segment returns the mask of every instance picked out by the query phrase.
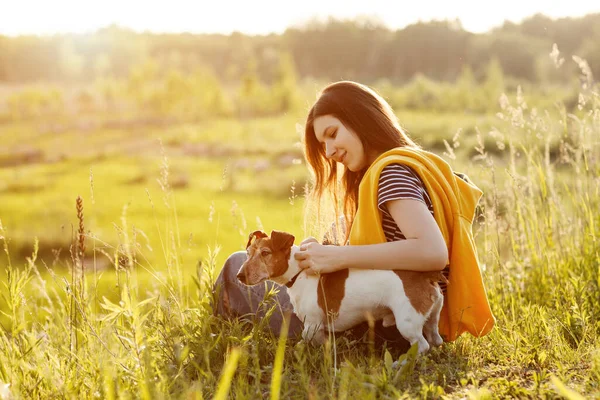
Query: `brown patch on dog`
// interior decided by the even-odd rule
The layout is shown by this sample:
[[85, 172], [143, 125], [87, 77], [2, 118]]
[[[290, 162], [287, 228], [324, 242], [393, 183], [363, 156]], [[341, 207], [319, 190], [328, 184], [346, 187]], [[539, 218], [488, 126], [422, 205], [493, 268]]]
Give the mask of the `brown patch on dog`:
[[423, 315], [432, 307], [436, 293], [437, 287], [439, 287], [438, 282], [445, 279], [441, 271], [427, 272], [406, 271], [400, 270], [393, 270], [402, 281], [406, 295], [416, 311]]
[[277, 277], [283, 275], [287, 270], [290, 264], [288, 264], [292, 247], [295, 239], [295, 237], [289, 233], [272, 230], [270, 240], [270, 245], [272, 252], [269, 271], [271, 277]]
[[249, 235], [248, 243], [247, 241], [246, 250], [251, 245], [252, 241], [255, 237], [259, 239], [268, 237], [268, 235], [262, 231], [258, 230], [257, 230], [253, 232]]
[[345, 282], [349, 275], [349, 269], [344, 269], [338, 271], [326, 274], [322, 274], [319, 278], [319, 284], [317, 290], [319, 307], [324, 311], [326, 315], [329, 313], [337, 314], [340, 308], [345, 292]]

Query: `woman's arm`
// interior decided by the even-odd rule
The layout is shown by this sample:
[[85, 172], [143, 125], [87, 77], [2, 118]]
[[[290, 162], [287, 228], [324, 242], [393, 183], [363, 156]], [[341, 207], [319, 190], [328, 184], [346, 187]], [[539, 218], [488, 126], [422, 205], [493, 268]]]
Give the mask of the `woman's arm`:
[[342, 268], [397, 269], [405, 270], [428, 271], [442, 270], [447, 264], [448, 260], [447, 246], [440, 230], [433, 216], [424, 203], [417, 200], [404, 199], [390, 201], [386, 203], [388, 210], [396, 223], [407, 239], [368, 246], [347, 246], [343, 254]]
[[301, 246], [301, 251], [297, 253], [296, 259], [300, 261], [301, 268], [310, 268], [312, 272], [331, 272], [346, 268], [428, 271], [442, 270], [447, 264], [448, 260], [447, 246], [435, 220], [424, 203], [418, 200], [405, 199], [386, 202], [388, 210], [407, 240], [396, 241], [372, 245], [352, 246], [324, 246], [317, 243], [308, 243]]

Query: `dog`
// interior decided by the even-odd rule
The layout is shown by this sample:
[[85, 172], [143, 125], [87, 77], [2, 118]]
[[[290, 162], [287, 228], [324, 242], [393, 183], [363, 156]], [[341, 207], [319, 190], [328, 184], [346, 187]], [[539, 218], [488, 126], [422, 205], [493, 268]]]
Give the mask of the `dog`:
[[431, 346], [439, 346], [444, 342], [438, 331], [439, 318], [443, 303], [443, 295], [438, 282], [447, 280], [441, 272], [423, 272], [356, 269], [346, 269], [318, 276], [310, 276], [300, 269], [294, 255], [300, 248], [294, 244], [295, 237], [289, 233], [273, 230], [270, 237], [262, 231], [251, 232], [246, 248], [248, 256], [236, 276], [244, 285], [254, 285], [269, 280], [286, 286], [295, 313], [304, 322], [303, 339], [310, 342], [322, 344], [327, 340], [328, 332], [337, 332], [346, 330], [360, 323], [368, 320], [370, 314], [374, 320], [383, 319], [383, 325], [387, 327], [395, 324], [400, 333], [412, 345], [417, 342], [419, 354], [428, 351]]

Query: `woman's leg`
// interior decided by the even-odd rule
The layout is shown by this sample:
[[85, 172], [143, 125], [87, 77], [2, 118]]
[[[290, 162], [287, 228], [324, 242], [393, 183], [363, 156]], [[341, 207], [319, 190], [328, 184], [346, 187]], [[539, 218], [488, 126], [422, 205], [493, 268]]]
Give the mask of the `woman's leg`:
[[276, 307], [269, 319], [268, 326], [272, 333], [279, 336], [284, 317], [289, 316], [290, 320], [288, 332], [289, 337], [300, 336], [304, 325], [293, 312], [293, 307], [290, 302], [286, 287], [269, 281], [253, 286], [246, 286], [237, 279], [237, 274], [247, 256], [246, 252], [241, 251], [232, 254], [226, 261], [213, 287], [213, 292], [215, 301], [214, 308], [215, 315], [219, 315], [225, 318], [234, 318], [255, 315], [259, 318], [263, 317], [272, 306], [272, 302], [268, 306], [262, 305], [266, 292], [274, 288], [279, 290], [275, 297]]

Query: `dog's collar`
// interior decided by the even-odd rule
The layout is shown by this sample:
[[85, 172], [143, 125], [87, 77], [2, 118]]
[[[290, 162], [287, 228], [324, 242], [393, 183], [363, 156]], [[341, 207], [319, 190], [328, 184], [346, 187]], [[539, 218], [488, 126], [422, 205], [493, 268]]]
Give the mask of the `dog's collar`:
[[285, 285], [287, 288], [291, 288], [294, 284], [296, 280], [300, 274], [304, 270], [301, 270], [291, 278]]

